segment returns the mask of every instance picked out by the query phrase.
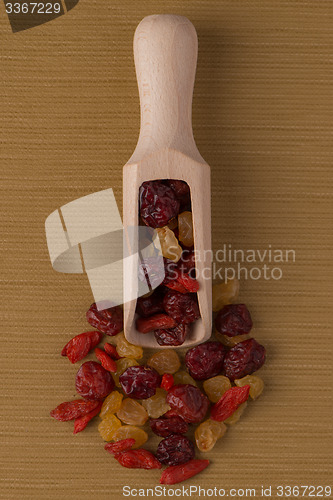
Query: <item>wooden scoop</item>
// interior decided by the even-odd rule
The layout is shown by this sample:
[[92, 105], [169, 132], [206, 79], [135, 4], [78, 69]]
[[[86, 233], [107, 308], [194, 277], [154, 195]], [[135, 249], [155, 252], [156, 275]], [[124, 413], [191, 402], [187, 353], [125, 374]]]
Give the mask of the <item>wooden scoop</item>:
[[[124, 229], [137, 226], [139, 218], [139, 188], [144, 181], [163, 179], [176, 179], [186, 181], [190, 188], [194, 231], [194, 246], [196, 253], [196, 270], [200, 286], [198, 297], [201, 319], [191, 325], [191, 334], [181, 347], [188, 347], [203, 342], [211, 336], [212, 316], [211, 289], [211, 245], [210, 168], [200, 155], [194, 140], [191, 119], [192, 98], [197, 58], [197, 37], [195, 28], [186, 17], [172, 15], [153, 15], [144, 18], [137, 27], [134, 38], [134, 57], [140, 98], [141, 114], [141, 126], [139, 138], [135, 151], [123, 170], [123, 219]], [[137, 285], [137, 268], [124, 260], [123, 274], [124, 278], [124, 332], [128, 342], [146, 347], [161, 348], [156, 341], [153, 333], [143, 334], [137, 331], [135, 325], [136, 316], [135, 312], [136, 300], [126, 301], [126, 295], [134, 298]]]

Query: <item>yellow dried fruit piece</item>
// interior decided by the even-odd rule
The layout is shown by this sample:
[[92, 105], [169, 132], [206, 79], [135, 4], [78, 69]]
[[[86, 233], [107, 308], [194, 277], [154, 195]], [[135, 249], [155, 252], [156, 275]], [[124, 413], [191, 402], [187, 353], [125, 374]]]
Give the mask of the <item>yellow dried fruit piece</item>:
[[250, 338], [252, 337], [248, 334], [239, 335], [239, 336], [230, 337], [226, 335], [223, 335], [218, 332], [216, 332], [216, 336], [218, 340], [226, 346], [229, 347], [233, 347], [240, 342], [241, 342]]
[[130, 358], [120, 358], [122, 359], [116, 361], [117, 368], [117, 372], [116, 373], [112, 373], [112, 376], [114, 380], [116, 386], [120, 388], [121, 386], [120, 381], [119, 383], [119, 378], [126, 369], [132, 366], [136, 366], [140, 364], [134, 359]]
[[141, 359], [143, 356], [143, 351], [142, 347], [134, 345], [128, 342], [125, 337], [123, 333], [118, 336], [117, 335], [116, 349], [119, 355], [119, 356], [129, 358], [137, 359]]
[[164, 257], [175, 262], [178, 262], [180, 258], [182, 253], [182, 249], [178, 242], [178, 241], [173, 231], [166, 226], [156, 229], [160, 242], [161, 250]]
[[120, 408], [122, 403], [123, 395], [117, 391], [112, 391], [106, 398], [103, 403], [100, 414], [99, 416], [103, 419], [108, 417], [108, 415], [111, 415], [117, 412]]
[[180, 368], [181, 364], [179, 357], [175, 350], [167, 349], [166, 350], [162, 350], [158, 352], [151, 356], [147, 362], [148, 365], [156, 370], [159, 374], [163, 375], [165, 373], [173, 374]]
[[178, 215], [178, 223], [179, 235], [179, 239], [185, 246], [189, 247], [193, 246], [194, 242], [193, 228], [192, 213], [189, 211], [184, 211]]
[[178, 225], [178, 221], [176, 217], [172, 219], [168, 222], [167, 227], [172, 230], [174, 230]]
[[147, 412], [143, 406], [138, 402], [130, 398], [126, 398], [122, 403], [120, 408], [117, 413], [117, 417], [123, 422], [130, 425], [140, 425], [138, 426], [144, 425], [148, 418]]
[[98, 430], [103, 440], [108, 441], [112, 440], [114, 434], [121, 426], [122, 425], [119, 419], [114, 415], [108, 415], [108, 417], [103, 419], [100, 423], [98, 427]]
[[250, 385], [250, 393], [249, 391], [250, 396], [253, 400], [257, 399], [261, 394], [262, 393], [264, 388], [264, 384], [263, 380], [259, 377], [255, 375], [248, 375], [244, 377], [243, 378], [234, 380], [234, 382], [237, 386], [241, 387], [245, 385]]
[[226, 282], [213, 285], [212, 292], [212, 308], [214, 312], [216, 312], [223, 308], [225, 305], [230, 304], [236, 300], [238, 296], [239, 292], [239, 279], [235, 278], [226, 281]]
[[147, 411], [149, 416], [153, 418], [158, 418], [164, 414], [172, 408], [167, 404], [166, 400], [167, 392], [162, 389], [158, 388], [156, 390], [156, 394], [153, 396], [144, 400], [142, 400], [142, 404]]
[[195, 380], [191, 377], [189, 373], [183, 370], [181, 370], [179, 371], [173, 375], [174, 381], [174, 385], [181, 384], [190, 384], [194, 386], [197, 386], [197, 384]]
[[131, 438], [135, 439], [135, 443], [132, 447], [133, 449], [141, 447], [148, 439], [148, 434], [144, 430], [132, 425], [126, 425], [117, 429], [113, 436], [113, 441], [119, 441], [124, 439]]
[[225, 376], [219, 375], [206, 380], [203, 383], [203, 387], [210, 401], [214, 403], [218, 402], [221, 397], [227, 390], [231, 388], [231, 383], [229, 379]]
[[225, 420], [224, 421], [225, 424], [232, 425], [236, 424], [239, 420], [247, 405], [247, 401], [244, 402], [244, 403], [240, 405], [237, 409], [230, 417]]
[[227, 429], [226, 425], [222, 422], [218, 422], [214, 420], [208, 419], [202, 423], [196, 428], [195, 433], [195, 438], [198, 449], [203, 452], [207, 452], [211, 450], [215, 445], [218, 439], [220, 439], [225, 433]]

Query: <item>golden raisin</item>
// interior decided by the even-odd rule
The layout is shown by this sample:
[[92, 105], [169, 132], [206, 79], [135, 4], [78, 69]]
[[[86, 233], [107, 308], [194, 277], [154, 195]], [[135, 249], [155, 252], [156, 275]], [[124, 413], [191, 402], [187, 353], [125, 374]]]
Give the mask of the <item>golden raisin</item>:
[[135, 426], [130, 425], [126, 425], [117, 429], [113, 436], [113, 441], [119, 441], [124, 439], [131, 438], [135, 439], [135, 443], [132, 448], [138, 448], [142, 446], [148, 439], [148, 434], [142, 429]]
[[228, 335], [223, 335], [218, 332], [216, 332], [216, 336], [218, 340], [222, 342], [225, 346], [229, 347], [233, 347], [237, 344], [241, 342], [250, 338], [251, 338], [249, 334], [245, 334], [232, 337], [226, 336]]
[[208, 419], [202, 423], [196, 428], [195, 433], [195, 438], [198, 449], [203, 452], [207, 452], [211, 450], [215, 445], [218, 439], [222, 437], [225, 433], [227, 429], [226, 425], [222, 422], [218, 422], [214, 420]]
[[103, 419], [108, 417], [108, 415], [111, 415], [115, 413], [120, 409], [123, 397], [123, 395], [117, 391], [113, 391], [108, 395], [104, 401], [101, 409], [100, 416]]
[[181, 384], [190, 384], [194, 386], [197, 386], [197, 384], [195, 380], [193, 379], [189, 373], [183, 370], [181, 370], [179, 371], [173, 375], [174, 381], [174, 385]]
[[136, 366], [140, 364], [134, 359], [130, 358], [122, 358], [116, 361], [117, 368], [117, 372], [116, 373], [112, 373], [112, 376], [117, 387], [121, 387], [119, 380], [120, 375], [122, 375], [126, 369], [132, 366]]
[[165, 373], [174, 374], [180, 367], [181, 363], [178, 355], [175, 350], [168, 349], [166, 350], [162, 350], [158, 352], [151, 356], [147, 362], [149, 366], [154, 368], [158, 373], [162, 375]]
[[226, 305], [230, 304], [236, 300], [238, 296], [239, 292], [239, 279], [235, 278], [225, 281], [227, 282], [220, 283], [213, 285], [212, 294], [212, 308], [214, 312], [216, 312], [223, 308]]
[[176, 229], [178, 225], [178, 221], [176, 217], [172, 219], [171, 219], [167, 225], [168, 228], [172, 230]]
[[221, 397], [227, 390], [231, 388], [231, 382], [227, 377], [220, 375], [208, 379], [203, 382], [203, 388], [211, 402], [215, 403], [218, 402]]
[[122, 357], [138, 359], [142, 358], [143, 354], [143, 350], [142, 347], [131, 344], [127, 341], [123, 333], [117, 336], [117, 340], [116, 347], [118, 354]]
[[171, 407], [167, 404], [166, 399], [167, 392], [162, 389], [158, 388], [155, 395], [147, 399], [142, 400], [142, 404], [147, 411], [149, 416], [153, 418], [158, 418], [170, 410]]
[[173, 231], [166, 226], [164, 227], [156, 229], [160, 242], [161, 250], [164, 257], [174, 262], [178, 262], [180, 258], [182, 253], [182, 249], [178, 242], [178, 241]]
[[224, 423], [229, 424], [227, 425], [232, 425], [236, 424], [239, 420], [247, 405], [247, 401], [244, 402], [244, 403], [240, 405], [237, 409], [230, 417], [225, 420], [224, 419]]
[[122, 425], [120, 421], [116, 416], [112, 414], [113, 415], [108, 415], [108, 417], [103, 419], [100, 423], [98, 427], [98, 430], [102, 438], [106, 441], [110, 441], [113, 437], [114, 434], [121, 426]]
[[261, 394], [262, 393], [264, 388], [264, 384], [263, 380], [259, 377], [255, 375], [248, 375], [244, 377], [243, 378], [234, 380], [234, 382], [237, 386], [241, 387], [245, 385], [250, 385], [250, 393], [249, 391], [250, 396], [253, 400], [257, 399]]
[[148, 418], [147, 412], [143, 406], [138, 402], [130, 398], [126, 398], [122, 403], [120, 408], [117, 413], [117, 417], [123, 422], [130, 425], [140, 425], [138, 426], [144, 425]]
[[188, 211], [184, 211], [178, 215], [179, 240], [186, 246], [189, 247], [193, 246], [194, 242], [193, 230], [192, 213]]

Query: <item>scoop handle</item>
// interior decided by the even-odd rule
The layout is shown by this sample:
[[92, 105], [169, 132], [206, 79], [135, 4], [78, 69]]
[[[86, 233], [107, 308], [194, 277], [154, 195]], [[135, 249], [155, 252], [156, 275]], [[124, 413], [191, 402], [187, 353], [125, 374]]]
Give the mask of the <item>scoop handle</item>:
[[140, 149], [141, 154], [151, 153], [159, 149], [166, 147], [177, 149], [198, 159], [202, 159], [196, 147], [193, 136], [191, 119], [192, 115], [192, 100], [197, 58], [198, 44], [196, 31], [193, 25], [186, 17], [173, 15], [153, 15], [144, 18], [137, 27], [134, 38], [134, 57], [139, 91], [141, 112], [141, 123], [140, 134], [136, 152]]

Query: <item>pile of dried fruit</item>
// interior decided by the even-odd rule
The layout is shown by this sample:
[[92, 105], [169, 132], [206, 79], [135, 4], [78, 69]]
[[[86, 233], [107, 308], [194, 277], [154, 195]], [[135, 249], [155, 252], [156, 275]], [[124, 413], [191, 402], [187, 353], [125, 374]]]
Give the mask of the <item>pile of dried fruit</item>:
[[[155, 229], [158, 234], [162, 253], [164, 260], [165, 276], [161, 285], [156, 288], [152, 294], [138, 299], [136, 312], [140, 315], [136, 322], [136, 329], [143, 334], [154, 332], [157, 343], [162, 346], [181, 346], [189, 335], [192, 323], [200, 317], [197, 295], [199, 285], [195, 277], [194, 235], [191, 208], [190, 189], [186, 182], [178, 180], [157, 180], [143, 183], [140, 189], [140, 222], [151, 228]], [[142, 265], [142, 277], [151, 276], [158, 273], [158, 269], [153, 269], [157, 259], [150, 257]]]
[[[138, 362], [143, 356], [142, 348], [128, 343], [122, 332], [122, 311], [119, 306], [99, 312], [94, 303], [87, 313], [87, 321], [99, 331], [89, 331], [76, 336], [66, 344], [61, 353], [73, 363], [80, 361], [94, 348], [97, 361], [85, 361], [76, 374], [76, 391], [83, 398], [61, 404], [51, 412], [51, 416], [60, 421], [74, 420], [74, 434], [82, 431], [93, 417], [99, 414], [101, 420], [98, 427], [101, 437], [108, 442], [104, 447], [123, 467], [151, 469], [167, 466], [161, 477], [161, 484], [174, 484], [188, 479], [208, 466], [209, 460], [195, 459], [195, 444], [185, 435], [191, 427], [195, 426], [195, 440], [197, 448], [202, 452], [209, 452], [225, 433], [228, 425], [233, 425], [238, 421], [246, 406], [248, 398], [256, 399], [263, 390], [263, 381], [253, 373], [263, 365], [265, 360], [265, 348], [249, 335], [252, 327], [251, 315], [245, 305], [230, 303], [237, 299], [239, 285], [237, 279], [213, 286], [213, 308], [215, 312], [216, 339], [189, 349], [185, 356], [186, 369], [182, 369], [182, 364], [177, 352], [171, 349], [155, 352], [144, 365]], [[148, 439], [148, 434], [143, 427], [149, 419], [149, 430], [162, 438], [154, 454], [141, 447]], [[104, 334], [113, 337], [113, 343], [104, 343], [104, 349], [97, 347]], [[148, 211], [146, 217], [152, 216]]]

